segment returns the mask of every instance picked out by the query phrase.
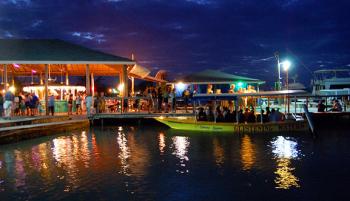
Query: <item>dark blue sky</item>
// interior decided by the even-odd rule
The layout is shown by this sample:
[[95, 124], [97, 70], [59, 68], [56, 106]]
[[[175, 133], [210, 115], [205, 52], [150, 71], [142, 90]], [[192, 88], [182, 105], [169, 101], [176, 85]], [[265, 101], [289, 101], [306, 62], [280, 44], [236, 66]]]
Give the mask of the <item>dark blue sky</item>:
[[276, 75], [274, 52], [279, 50], [282, 58], [287, 57], [293, 61], [293, 68], [290, 75], [298, 74], [300, 79], [307, 83], [310, 76], [309, 69], [313, 70], [323, 68], [350, 68], [350, 1], [344, 0], [54, 0], [0, 0], [0, 38], [58, 38], [122, 56], [128, 57], [134, 53], [138, 62], [150, 68], [155, 72], [159, 69], [166, 69], [173, 75], [179, 75], [203, 69], [220, 69], [225, 71], [242, 75], [248, 75], [262, 79], [273, 80]]

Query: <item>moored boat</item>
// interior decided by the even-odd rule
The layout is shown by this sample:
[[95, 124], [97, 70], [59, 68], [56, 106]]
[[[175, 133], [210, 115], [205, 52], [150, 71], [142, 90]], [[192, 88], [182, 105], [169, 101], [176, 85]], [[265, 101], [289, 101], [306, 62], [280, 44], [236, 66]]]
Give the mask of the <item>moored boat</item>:
[[[282, 91], [271, 91], [248, 93], [237, 93], [215, 94], [195, 94], [193, 97], [194, 113], [194, 117], [159, 117], [154, 119], [168, 126], [173, 129], [194, 131], [217, 132], [244, 133], [262, 133], [285, 132], [290, 132], [309, 131], [309, 125], [307, 121], [298, 115], [290, 113], [285, 121], [276, 120], [269, 122], [267, 122], [260, 117], [260, 121], [253, 121], [253, 123], [240, 123], [245, 121], [240, 119], [238, 111], [248, 106], [242, 100], [249, 98], [255, 102], [255, 106], [261, 109], [262, 106], [256, 105], [258, 101], [257, 98], [277, 98], [285, 96], [296, 96], [305, 94], [305, 91], [299, 90], [286, 90]], [[197, 117], [196, 106], [202, 107], [201, 103], [208, 101], [215, 109], [218, 105], [223, 104], [228, 101], [234, 101], [234, 118], [228, 121], [218, 122], [215, 114], [213, 120], [201, 121]], [[240, 101], [243, 105], [239, 106]]]
[[303, 120], [299, 121], [290, 120], [281, 122], [254, 123], [244, 123], [222, 122], [218, 122], [198, 121], [193, 117], [183, 117], [179, 118], [173, 117], [157, 117], [156, 120], [168, 126], [173, 129], [180, 130], [211, 132], [219, 132], [242, 133], [247, 134], [262, 133], [285, 132], [291, 132], [308, 131], [309, 127], [307, 121]]

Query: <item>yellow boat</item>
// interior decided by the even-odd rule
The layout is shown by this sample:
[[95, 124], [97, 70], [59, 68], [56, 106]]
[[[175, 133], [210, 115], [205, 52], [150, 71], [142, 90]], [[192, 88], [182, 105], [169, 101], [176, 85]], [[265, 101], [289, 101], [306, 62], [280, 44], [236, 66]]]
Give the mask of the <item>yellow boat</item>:
[[262, 133], [285, 132], [292, 132], [309, 131], [309, 126], [306, 120], [299, 121], [287, 121], [279, 122], [257, 123], [244, 123], [216, 122], [198, 121], [193, 117], [157, 117], [156, 120], [168, 126], [173, 129], [182, 130], [194, 131], [213, 132], [218, 132], [241, 133], [247, 134]]

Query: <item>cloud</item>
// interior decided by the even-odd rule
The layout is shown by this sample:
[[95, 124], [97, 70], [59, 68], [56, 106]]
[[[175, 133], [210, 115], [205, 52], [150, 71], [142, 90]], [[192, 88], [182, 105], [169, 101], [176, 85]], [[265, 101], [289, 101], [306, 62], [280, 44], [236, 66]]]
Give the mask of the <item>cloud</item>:
[[5, 4], [9, 5], [22, 6], [27, 6], [31, 4], [33, 2], [30, 0], [1, 0], [1, 3], [7, 5]]
[[90, 40], [95, 41], [99, 43], [105, 42], [106, 40], [104, 34], [100, 34], [89, 32], [73, 32], [72, 31], [71, 36], [79, 38], [85, 40]]
[[35, 28], [41, 25], [43, 21], [41, 20], [35, 20], [32, 24], [31, 26], [34, 28]]
[[13, 38], [14, 36], [11, 32], [7, 31], [3, 31], [2, 38]]
[[208, 5], [213, 4], [213, 1], [211, 0], [185, 0], [188, 2], [194, 3], [200, 5]]

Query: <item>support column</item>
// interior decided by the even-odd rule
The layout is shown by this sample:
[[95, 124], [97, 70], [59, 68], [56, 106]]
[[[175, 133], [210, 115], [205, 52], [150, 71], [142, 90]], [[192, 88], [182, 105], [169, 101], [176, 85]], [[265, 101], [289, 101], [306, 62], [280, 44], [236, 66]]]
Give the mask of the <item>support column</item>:
[[87, 96], [91, 95], [90, 84], [90, 71], [89, 64], [86, 64], [86, 94]]
[[[43, 82], [42, 73], [40, 73], [40, 85], [43, 85]], [[32, 74], [32, 76], [33, 76], [33, 75]]]
[[66, 86], [70, 85], [69, 84], [69, 76], [67, 70], [66, 73], [66, 77], [65, 82], [66, 80]]
[[45, 66], [45, 79], [44, 77], [45, 81], [45, 109], [46, 115], [49, 115], [48, 104], [48, 71], [49, 73], [48, 69], [48, 65], [46, 63]]
[[12, 71], [12, 78], [11, 76], [12, 80], [12, 85], [14, 88], [15, 82], [14, 75], [14, 71]]
[[8, 83], [7, 68], [7, 64], [4, 64], [4, 73], [3, 71], [4, 75], [4, 88], [6, 92], [8, 89]]
[[122, 75], [123, 79], [122, 78], [124, 86], [123, 91], [123, 97], [128, 97], [128, 80], [127, 69], [127, 65], [123, 65], [122, 71]]
[[235, 116], [237, 125], [239, 122], [239, 112], [238, 114], [239, 110], [238, 112], [239, 108], [239, 104], [238, 106], [239, 102], [239, 97], [236, 97], [236, 100], [234, 100], [235, 105], [236, 117]]
[[95, 94], [94, 92], [95, 90], [94, 81], [94, 75], [95, 74], [91, 73], [91, 93], [93, 98]]
[[131, 95], [134, 96], [135, 95], [134, 88], [134, 77], [131, 77]]

